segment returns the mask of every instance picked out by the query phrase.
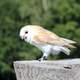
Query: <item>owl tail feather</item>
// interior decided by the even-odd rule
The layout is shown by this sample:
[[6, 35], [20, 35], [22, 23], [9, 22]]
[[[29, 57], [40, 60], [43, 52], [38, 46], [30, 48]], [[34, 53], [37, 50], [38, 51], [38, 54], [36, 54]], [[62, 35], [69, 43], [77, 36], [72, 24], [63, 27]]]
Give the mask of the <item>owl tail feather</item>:
[[74, 44], [78, 43], [76, 42], [75, 41], [63, 38], [62, 38], [64, 41], [65, 42], [64, 47], [71, 48], [77, 48], [72, 44]]
[[71, 53], [70, 49], [69, 49], [65, 47], [61, 47], [61, 51], [67, 55], [70, 55], [70, 51]]
[[75, 41], [64, 38], [62, 38], [64, 41], [70, 44], [75, 44], [76, 42]]

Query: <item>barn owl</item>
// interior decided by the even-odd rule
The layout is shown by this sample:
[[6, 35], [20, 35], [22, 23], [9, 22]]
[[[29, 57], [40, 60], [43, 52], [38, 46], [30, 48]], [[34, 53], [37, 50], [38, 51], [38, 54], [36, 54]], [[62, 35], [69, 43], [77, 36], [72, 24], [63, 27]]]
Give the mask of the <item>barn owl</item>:
[[76, 47], [72, 45], [76, 43], [77, 42], [64, 38], [63, 38], [48, 30], [40, 26], [36, 25], [27, 25], [23, 27], [20, 29], [20, 34], [19, 34], [21, 39], [22, 39], [26, 42], [30, 43], [30, 44], [35, 46], [41, 50], [43, 54], [41, 58], [39, 59], [40, 61], [45, 60], [47, 59], [50, 54], [51, 54], [55, 55], [60, 53], [61, 52], [65, 53], [67, 55], [71, 54], [70, 53], [70, 48], [74, 48]]

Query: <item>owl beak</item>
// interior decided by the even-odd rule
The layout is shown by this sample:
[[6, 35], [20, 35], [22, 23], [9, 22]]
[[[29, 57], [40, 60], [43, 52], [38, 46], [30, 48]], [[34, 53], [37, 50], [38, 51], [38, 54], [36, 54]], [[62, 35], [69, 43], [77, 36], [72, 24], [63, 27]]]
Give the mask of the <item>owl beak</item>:
[[22, 39], [23, 40], [27, 39], [28, 38], [24, 36], [20, 38]]
[[27, 36], [23, 35], [20, 33], [20, 35], [19, 35], [22, 40], [28, 39], [27, 38]]

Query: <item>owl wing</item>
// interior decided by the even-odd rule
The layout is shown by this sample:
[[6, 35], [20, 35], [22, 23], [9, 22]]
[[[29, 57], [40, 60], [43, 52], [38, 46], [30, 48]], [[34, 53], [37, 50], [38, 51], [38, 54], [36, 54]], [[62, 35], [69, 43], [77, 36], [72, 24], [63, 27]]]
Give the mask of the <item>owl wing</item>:
[[47, 31], [42, 32], [44, 31], [40, 32], [34, 37], [37, 42], [42, 43], [52, 44], [56, 45], [54, 44], [59, 44], [63, 43], [63, 39], [62, 41], [59, 36], [58, 36], [54, 33]]
[[74, 46], [70, 44], [76, 43], [74, 41], [63, 38], [60, 37], [54, 33], [51, 32], [46, 30], [47, 31], [42, 32], [44, 31], [38, 33], [34, 38], [36, 39], [33, 39], [37, 41], [35, 42], [38, 42], [40, 44], [47, 44], [56, 45], [60, 45], [68, 47], [73, 48]]

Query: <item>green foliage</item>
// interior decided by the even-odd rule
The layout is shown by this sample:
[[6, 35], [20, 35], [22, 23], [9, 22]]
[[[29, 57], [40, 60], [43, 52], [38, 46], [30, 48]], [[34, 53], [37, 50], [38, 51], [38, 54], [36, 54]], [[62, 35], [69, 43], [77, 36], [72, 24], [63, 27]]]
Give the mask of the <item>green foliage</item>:
[[80, 0], [4, 0], [0, 0], [0, 76], [2, 80], [15, 80], [14, 76], [13, 65], [13, 61], [20, 60], [30, 60], [37, 59], [42, 55], [38, 49], [31, 45], [23, 41], [19, 38], [19, 31], [22, 26], [29, 24], [33, 24], [40, 25], [50, 30], [63, 37], [68, 38], [74, 40], [78, 42], [77, 48], [74, 52], [73, 50], [70, 56], [66, 56], [65, 54], [62, 54], [58, 56], [53, 56], [55, 57], [50, 56], [49, 59], [53, 60], [54, 59], [71, 58], [73, 58], [80, 57], [80, 23]]

